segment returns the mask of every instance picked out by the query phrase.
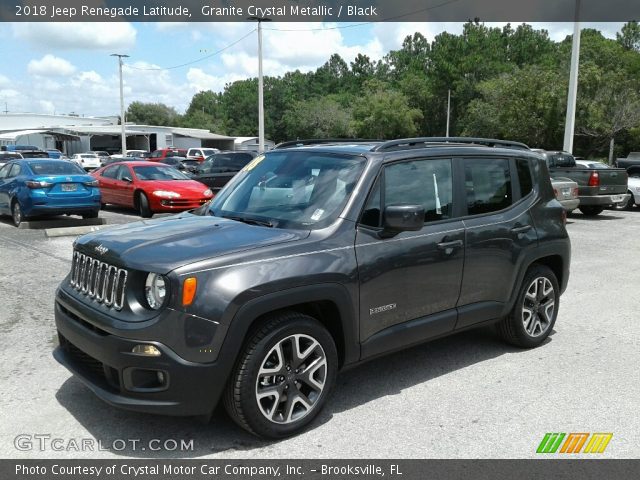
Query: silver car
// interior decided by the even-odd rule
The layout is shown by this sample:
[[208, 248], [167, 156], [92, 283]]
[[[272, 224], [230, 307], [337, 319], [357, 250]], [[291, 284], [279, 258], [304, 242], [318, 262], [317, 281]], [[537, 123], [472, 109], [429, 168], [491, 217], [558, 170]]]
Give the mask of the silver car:
[[578, 197], [578, 184], [574, 181], [565, 177], [556, 177], [550, 179], [553, 187], [556, 198], [562, 205], [567, 212], [570, 213], [577, 208], [578, 208], [580, 201]]

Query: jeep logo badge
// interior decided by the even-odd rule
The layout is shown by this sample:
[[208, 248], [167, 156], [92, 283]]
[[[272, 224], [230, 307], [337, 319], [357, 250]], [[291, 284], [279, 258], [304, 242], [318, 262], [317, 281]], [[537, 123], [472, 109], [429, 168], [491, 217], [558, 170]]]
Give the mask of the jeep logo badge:
[[101, 244], [95, 247], [95, 251], [102, 255], [106, 254], [109, 250], [109, 249]]

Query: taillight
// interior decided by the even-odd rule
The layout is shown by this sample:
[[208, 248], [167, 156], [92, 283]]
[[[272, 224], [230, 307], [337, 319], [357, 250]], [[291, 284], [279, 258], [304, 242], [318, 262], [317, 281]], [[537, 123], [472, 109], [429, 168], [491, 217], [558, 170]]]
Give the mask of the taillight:
[[99, 184], [98, 180], [93, 180], [91, 181], [83, 182], [84, 185], [88, 187], [98, 187], [99, 185]]
[[573, 189], [572, 187], [572, 196], [574, 197], [578, 197], [579, 195], [579, 191], [578, 187], [574, 187]]
[[26, 181], [25, 183], [27, 187], [34, 189], [47, 188], [51, 187], [53, 184], [48, 182], [42, 181]]
[[557, 198], [559, 198], [559, 193], [557, 189], [555, 188], [553, 188], [554, 196]]
[[562, 221], [565, 226], [567, 222], [567, 213], [563, 208], [561, 215]]
[[599, 187], [600, 185], [599, 173], [595, 171], [592, 171], [590, 177], [589, 176], [588, 186], [591, 187]]

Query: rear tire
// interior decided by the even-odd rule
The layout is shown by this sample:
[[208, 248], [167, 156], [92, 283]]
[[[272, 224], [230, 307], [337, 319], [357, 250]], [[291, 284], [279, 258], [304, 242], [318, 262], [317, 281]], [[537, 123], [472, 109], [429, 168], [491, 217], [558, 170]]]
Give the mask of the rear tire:
[[99, 214], [99, 210], [95, 210], [88, 213], [82, 214], [82, 218], [85, 219], [93, 219], [98, 218]]
[[12, 219], [15, 227], [19, 227], [21, 223], [25, 220], [25, 218], [22, 213], [21, 207], [18, 200], [14, 200], [12, 204], [12, 209], [11, 207], [12, 215]]
[[596, 216], [600, 214], [604, 209], [604, 207], [598, 206], [580, 206], [579, 209], [585, 216]]
[[533, 265], [526, 273], [519, 293], [513, 308], [509, 315], [503, 319], [497, 325], [498, 332], [503, 339], [513, 345], [523, 348], [530, 348], [538, 346], [544, 342], [552, 330], [556, 321], [559, 304], [560, 294], [559, 284], [555, 275], [551, 269], [543, 265]]
[[314, 318], [295, 312], [286, 312], [270, 316], [260, 329], [252, 333], [240, 355], [223, 396], [225, 408], [232, 419], [240, 426], [251, 433], [260, 437], [279, 439], [298, 433], [316, 417], [325, 404], [336, 377], [338, 359], [334, 340], [328, 331]]
[[154, 215], [150, 208], [148, 198], [144, 192], [139, 192], [137, 195], [137, 203], [139, 215], [143, 218], [150, 218]]

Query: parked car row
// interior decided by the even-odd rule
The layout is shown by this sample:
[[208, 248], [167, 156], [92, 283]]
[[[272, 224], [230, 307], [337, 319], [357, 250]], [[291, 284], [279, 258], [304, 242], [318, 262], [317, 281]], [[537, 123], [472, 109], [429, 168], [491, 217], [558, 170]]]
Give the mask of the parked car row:
[[[549, 151], [538, 149], [532, 150], [544, 158], [549, 170], [553, 182], [563, 181], [559, 191], [556, 187], [556, 198], [564, 204], [567, 211], [571, 211], [577, 207], [584, 215], [595, 216], [599, 214], [607, 207], [611, 207], [628, 202], [630, 196], [627, 192], [628, 188], [628, 175], [624, 168], [612, 168], [600, 162], [587, 160], [576, 160], [574, 156], [567, 152], [561, 151]], [[577, 186], [578, 205], [574, 205], [571, 192]], [[573, 181], [576, 185], [568, 185], [566, 181]]]

